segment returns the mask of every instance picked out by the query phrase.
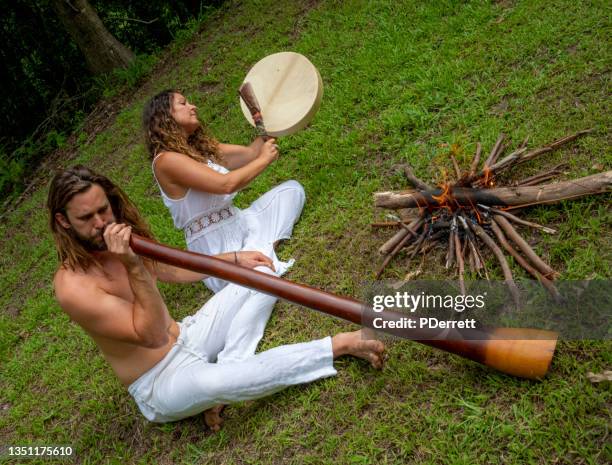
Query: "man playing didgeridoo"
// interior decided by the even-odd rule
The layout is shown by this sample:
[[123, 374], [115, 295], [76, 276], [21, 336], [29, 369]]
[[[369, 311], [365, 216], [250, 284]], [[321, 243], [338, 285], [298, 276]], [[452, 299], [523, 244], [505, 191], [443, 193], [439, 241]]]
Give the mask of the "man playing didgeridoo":
[[[131, 231], [151, 238], [147, 225], [127, 196], [108, 179], [82, 166], [75, 166], [56, 175], [51, 184], [47, 204], [50, 215], [50, 225], [57, 247], [60, 263], [54, 282], [56, 296], [63, 310], [93, 338], [119, 379], [126, 386], [146, 419], [156, 422], [174, 421], [206, 411], [205, 420], [216, 431], [221, 425], [219, 405], [267, 396], [286, 387], [334, 375], [333, 358], [350, 354], [367, 360], [376, 368], [381, 368], [384, 345], [379, 341], [363, 339], [359, 331], [339, 334], [316, 341], [282, 346], [257, 354], [255, 352], [276, 298], [231, 283], [213, 297], [197, 312], [177, 323], [171, 316], [157, 288], [157, 280], [180, 283], [201, 281], [204, 275], [141, 258], [133, 253], [129, 245]], [[271, 260], [258, 252], [238, 252], [238, 262], [244, 266], [270, 272]], [[217, 255], [217, 258], [235, 261], [234, 253]]]

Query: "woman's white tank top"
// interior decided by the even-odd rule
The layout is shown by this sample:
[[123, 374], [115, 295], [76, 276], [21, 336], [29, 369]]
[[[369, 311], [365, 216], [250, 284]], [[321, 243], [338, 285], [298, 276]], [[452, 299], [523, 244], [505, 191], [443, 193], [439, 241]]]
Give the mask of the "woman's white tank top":
[[[159, 187], [163, 202], [169, 210], [174, 222], [175, 227], [179, 229], [183, 229], [193, 221], [198, 218], [231, 205], [236, 193], [228, 194], [215, 194], [199, 191], [189, 188], [183, 197], [179, 199], [172, 199], [165, 193], [156, 177], [154, 167], [156, 162], [161, 154], [157, 154], [152, 161], [152, 169], [154, 177]], [[230, 172], [224, 167], [209, 160], [206, 162], [210, 168], [222, 174], [226, 174]]]

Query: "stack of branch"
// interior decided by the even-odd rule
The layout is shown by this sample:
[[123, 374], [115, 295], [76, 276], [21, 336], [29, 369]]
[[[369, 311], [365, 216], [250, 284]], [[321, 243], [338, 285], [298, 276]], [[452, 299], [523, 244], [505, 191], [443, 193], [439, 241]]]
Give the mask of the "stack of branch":
[[[505, 254], [511, 255], [521, 267], [542, 283], [555, 299], [560, 299], [553, 281], [560, 275], [540, 258], [517, 230], [517, 226], [527, 226], [551, 234], [557, 233], [548, 227], [521, 219], [508, 211], [532, 205], [545, 204], [610, 191], [612, 184], [612, 170], [579, 179], [549, 184], [541, 184], [563, 172], [563, 164], [503, 187], [497, 187], [499, 175], [511, 168], [550, 152], [591, 131], [584, 130], [533, 150], [527, 150], [527, 139], [510, 154], [503, 156], [506, 148], [504, 134], [500, 135], [481, 167], [482, 146], [479, 142], [468, 170], [462, 170], [454, 155], [450, 155], [456, 178], [453, 182], [444, 182], [434, 188], [416, 176], [410, 166], [404, 164], [404, 174], [415, 189], [407, 191], [374, 193], [375, 206], [398, 211], [401, 215], [390, 215], [397, 221], [374, 224], [401, 228], [379, 250], [385, 257], [376, 279], [381, 277], [386, 266], [401, 250], [406, 249], [409, 259], [426, 252], [439, 242], [447, 244], [446, 268], [456, 268], [461, 289], [465, 293], [464, 275], [467, 267], [475, 274], [490, 279], [482, 252], [482, 245], [491, 250], [501, 267], [505, 281], [514, 299], [518, 304], [518, 290]], [[411, 221], [401, 220], [409, 209], [419, 209]]]

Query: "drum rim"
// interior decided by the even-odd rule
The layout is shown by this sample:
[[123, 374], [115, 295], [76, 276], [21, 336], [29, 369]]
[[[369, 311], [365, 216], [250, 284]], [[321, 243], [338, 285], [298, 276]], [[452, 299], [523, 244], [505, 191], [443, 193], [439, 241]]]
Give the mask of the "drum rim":
[[[247, 82], [249, 75], [261, 62], [268, 60], [272, 57], [283, 54], [287, 54], [298, 55], [307, 62], [311, 66], [315, 73], [317, 78], [317, 92], [310, 108], [293, 124], [285, 128], [278, 130], [270, 130], [266, 128], [268, 135], [275, 137], [289, 135], [294, 133], [304, 128], [309, 124], [320, 107], [323, 93], [323, 84], [321, 76], [315, 65], [304, 55], [296, 52], [288, 51], [284, 51], [268, 55], [262, 58], [250, 68], [243, 81]], [[239, 99], [241, 109], [245, 117], [252, 127], [256, 127], [249, 110], [241, 99]], [[265, 114], [262, 114], [265, 125]]]

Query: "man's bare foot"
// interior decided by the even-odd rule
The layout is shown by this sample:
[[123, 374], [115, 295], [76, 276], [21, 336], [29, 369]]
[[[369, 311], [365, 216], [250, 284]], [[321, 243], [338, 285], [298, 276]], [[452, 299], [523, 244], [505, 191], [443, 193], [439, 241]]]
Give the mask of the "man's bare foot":
[[219, 432], [224, 421], [221, 414], [225, 407], [225, 405], [221, 404], [214, 407], [204, 411], [204, 419], [207, 426], [214, 432]]
[[383, 354], [385, 347], [381, 341], [369, 339], [365, 339], [361, 330], [345, 333], [340, 333], [332, 337], [332, 346], [334, 358], [344, 355], [351, 355], [369, 361], [374, 368], [381, 369], [383, 364]]

